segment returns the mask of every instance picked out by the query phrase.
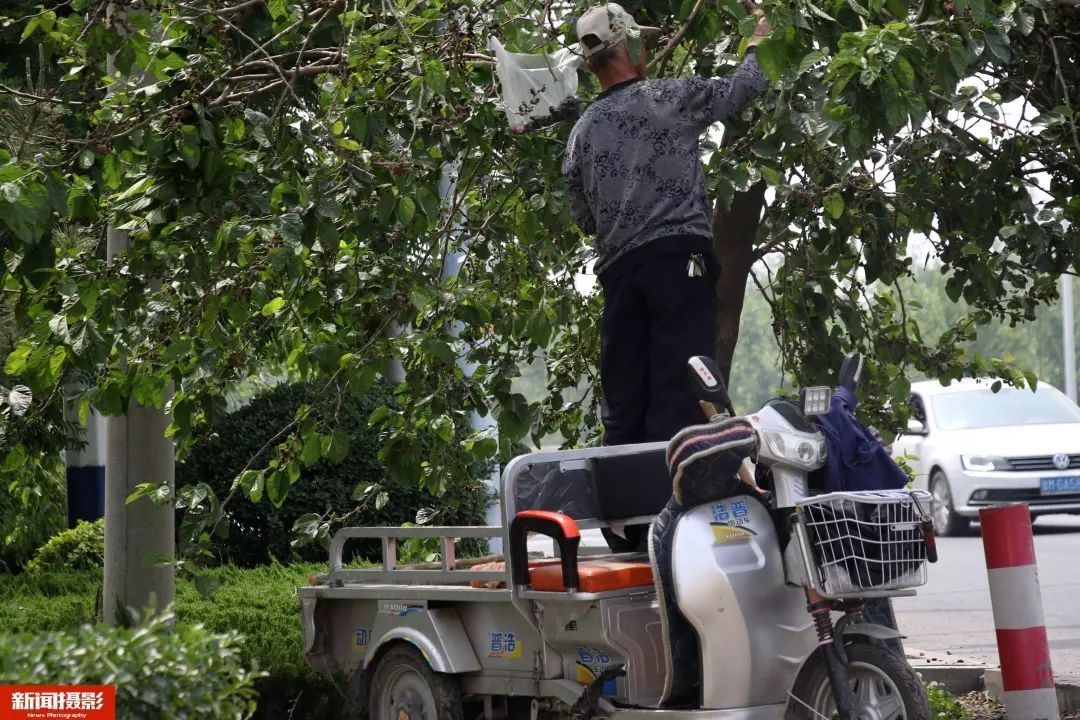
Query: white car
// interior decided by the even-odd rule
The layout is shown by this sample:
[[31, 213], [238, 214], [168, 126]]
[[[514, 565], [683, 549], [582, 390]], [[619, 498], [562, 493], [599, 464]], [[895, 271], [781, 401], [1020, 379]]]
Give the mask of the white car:
[[933, 520], [936, 533], [943, 536], [961, 533], [982, 507], [1003, 502], [1026, 502], [1033, 515], [1056, 513], [1080, 514], [1080, 409], [1061, 392], [1042, 382], [1035, 391], [1004, 386], [994, 394], [990, 380], [964, 379], [943, 387], [937, 380], [912, 384], [912, 415], [907, 434], [898, 437], [891, 449], [895, 458], [905, 456], [916, 473], [915, 487], [929, 489], [933, 498]]

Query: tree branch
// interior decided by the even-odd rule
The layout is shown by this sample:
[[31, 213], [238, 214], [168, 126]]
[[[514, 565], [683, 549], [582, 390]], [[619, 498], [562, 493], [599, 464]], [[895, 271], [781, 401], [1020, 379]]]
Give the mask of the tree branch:
[[0, 83], [0, 94], [5, 94], [30, 101], [37, 102], [75, 106], [83, 106], [85, 103], [78, 101], [68, 100], [38, 95], [17, 90], [4, 84]]
[[666, 60], [686, 34], [701, 8], [705, 0], [696, 0], [695, 4], [681, 29], [670, 39], [663, 49], [654, 59], [649, 62], [648, 67], [650, 70], [654, 68], [662, 62]]
[[245, 9], [259, 5], [265, 5], [266, 0], [248, 0], [225, 8], [218, 9], [217, 12], [223, 14], [230, 14], [241, 11]]

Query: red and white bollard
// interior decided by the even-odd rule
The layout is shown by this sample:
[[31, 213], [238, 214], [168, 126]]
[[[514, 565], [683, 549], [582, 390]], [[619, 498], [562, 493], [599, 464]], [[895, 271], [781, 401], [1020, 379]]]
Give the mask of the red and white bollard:
[[1029, 508], [1023, 503], [994, 506], [982, 509], [979, 513], [999, 655], [1006, 710], [1009, 720], [1046, 720], [1059, 718], [1059, 713], [1040, 592]]

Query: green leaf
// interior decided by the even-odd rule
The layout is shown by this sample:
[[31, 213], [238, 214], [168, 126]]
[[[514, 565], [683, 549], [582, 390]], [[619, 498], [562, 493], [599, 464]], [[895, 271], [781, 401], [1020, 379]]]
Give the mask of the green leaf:
[[898, 56], [893, 67], [893, 72], [899, 83], [906, 89], [910, 89], [914, 87], [915, 83], [915, 70], [909, 61], [904, 56]]
[[211, 597], [220, 586], [220, 580], [216, 575], [204, 574], [198, 574], [193, 576], [193, 582], [200, 596], [207, 598]]
[[1035, 16], [1028, 8], [1020, 8], [1015, 15], [1017, 27], [1023, 36], [1029, 35], [1033, 30], [1035, 26]]
[[447, 343], [438, 337], [429, 336], [422, 341], [421, 348], [425, 354], [438, 359], [448, 365], [453, 365], [457, 359], [455, 353]]
[[819, 51], [812, 51], [805, 55], [799, 65], [799, 73], [800, 75], [804, 74], [816, 65], [826, 59], [826, 55]]
[[262, 307], [261, 314], [264, 316], [270, 316], [275, 314], [281, 310], [285, 305], [285, 301], [284, 297], [278, 296], [269, 301]]
[[763, 179], [769, 184], [773, 186], [781, 185], [782, 177], [779, 171], [771, 167], [764, 165], [760, 165], [758, 169]]
[[337, 463], [341, 462], [348, 456], [350, 441], [348, 434], [343, 430], [339, 428], [335, 428], [331, 435], [323, 438], [323, 454], [332, 462]]
[[995, 32], [988, 32], [985, 37], [986, 46], [990, 53], [997, 60], [1002, 63], [1008, 63], [1011, 59], [1012, 54], [1006, 37]]
[[7, 358], [5, 364], [5, 373], [10, 376], [16, 376], [21, 374], [26, 370], [29, 358], [34, 347], [26, 340], [20, 342]]
[[426, 62], [424, 66], [424, 75], [425, 83], [434, 91], [439, 94], [444, 94], [446, 87], [447, 73], [445, 68], [439, 60], [435, 59], [431, 59]]
[[382, 510], [388, 503], [390, 498], [388, 493], [382, 490], [377, 496], [375, 502], [375, 510]]
[[301, 455], [301, 457], [304, 463], [309, 466], [313, 465], [321, 459], [322, 455], [322, 450], [321, 437], [314, 431], [307, 433]]
[[22, 468], [27, 464], [27, 455], [26, 451], [22, 445], [14, 445], [4, 458], [2, 469], [6, 472], [13, 472]]
[[353, 500], [361, 501], [365, 498], [379, 486], [373, 483], [358, 483], [355, 488], [352, 495]]
[[761, 69], [768, 78], [774, 82], [778, 82], [781, 77], [783, 69], [782, 60], [782, 55], [778, 49], [777, 42], [771, 37], [764, 39], [757, 47], [756, 52], [757, 61]]
[[396, 214], [399, 221], [403, 226], [408, 226], [411, 222], [415, 215], [416, 207], [415, 203], [410, 197], [402, 196], [398, 201], [396, 210]]
[[49, 357], [49, 376], [54, 383], [61, 378], [62, 371], [68, 354], [67, 348], [61, 345], [54, 347]]
[[[125, 505], [129, 505], [141, 498], [148, 495], [156, 486], [151, 483], [141, 483], [136, 485], [135, 489], [125, 498]], [[5, 469], [8, 469], [5, 464]]]
[[295, 534], [303, 535], [312, 540], [318, 537], [322, 523], [322, 517], [315, 513], [307, 513], [297, 518], [293, 525], [292, 530]]
[[834, 219], [838, 219], [844, 215], [845, 204], [842, 196], [838, 193], [834, 191], [829, 193], [824, 199], [824, 206], [829, 216]]
[[147, 370], [136, 373], [132, 388], [132, 395], [139, 404], [148, 407], [161, 407], [164, 401], [165, 381]]
[[260, 503], [265, 489], [266, 475], [264, 471], [259, 471], [256, 478], [252, 482], [248, 496], [253, 503]]
[[394, 194], [388, 191], [384, 191], [380, 195], [376, 210], [376, 218], [380, 224], [384, 224], [388, 222], [394, 211], [397, 204], [397, 200]]
[[278, 470], [271, 473], [266, 482], [266, 495], [275, 508], [279, 508], [283, 505], [284, 501], [287, 496], [290, 485], [289, 479], [285, 472]]

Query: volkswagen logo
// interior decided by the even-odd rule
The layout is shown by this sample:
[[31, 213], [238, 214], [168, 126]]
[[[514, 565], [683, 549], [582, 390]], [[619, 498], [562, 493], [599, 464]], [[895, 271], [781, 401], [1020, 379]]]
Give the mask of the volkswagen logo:
[[1067, 454], [1059, 453], [1052, 456], [1052, 460], [1054, 467], [1059, 470], [1064, 470], [1068, 468], [1070, 464], [1070, 458]]

